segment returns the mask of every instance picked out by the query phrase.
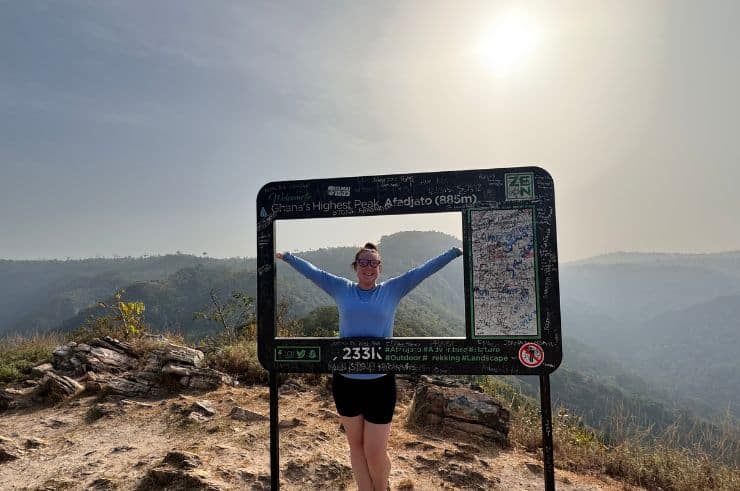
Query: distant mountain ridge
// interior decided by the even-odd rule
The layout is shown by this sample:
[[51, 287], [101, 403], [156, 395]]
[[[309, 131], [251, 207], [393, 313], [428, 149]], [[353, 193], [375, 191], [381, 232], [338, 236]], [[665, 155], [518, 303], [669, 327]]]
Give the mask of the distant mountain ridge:
[[[562, 367], [553, 375], [554, 398], [593, 415], [595, 425], [605, 422], [614, 399], [639, 401], [652, 421], [670, 422], [674, 410], [686, 405], [711, 418], [729, 409], [738, 418], [738, 360], [734, 352], [740, 336], [740, 252], [698, 255], [625, 253], [611, 254], [559, 266], [565, 356]], [[141, 300], [147, 305], [146, 320], [156, 328], [177, 330], [195, 336], [217, 333], [218, 325], [193, 319], [193, 313], [210, 305], [209, 289], [225, 295], [236, 289], [256, 297], [256, 261], [252, 259], [225, 260], [182, 255], [149, 258], [54, 262], [0, 261], [1, 318], [14, 317], [12, 323], [0, 323], [0, 335], [11, 327], [23, 331], [56, 327], [72, 330], [97, 312], [94, 301], [109, 297], [115, 288], [126, 287], [126, 298]], [[419, 286], [398, 308], [397, 330], [413, 329], [425, 335], [462, 335], [464, 324], [462, 261], [456, 260]], [[383, 237], [379, 241], [384, 263], [383, 278], [392, 277], [460, 243], [455, 237], [435, 232], [404, 232]], [[330, 298], [287, 265], [278, 262], [277, 290], [279, 299], [289, 299], [293, 316], [303, 317], [333, 303]], [[336, 247], [295, 253], [332, 273], [352, 278], [351, 262], [356, 248]], [[16, 310], [8, 309], [11, 297], [18, 301]]]

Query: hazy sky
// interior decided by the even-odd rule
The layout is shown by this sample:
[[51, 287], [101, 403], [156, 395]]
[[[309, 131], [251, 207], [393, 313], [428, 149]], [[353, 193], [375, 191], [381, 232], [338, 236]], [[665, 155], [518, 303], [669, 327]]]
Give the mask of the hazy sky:
[[[618, 250], [700, 252], [740, 249], [740, 88], [740, 1], [430, 1], [252, 2], [222, 1], [26, 1], [0, 1], [0, 258], [51, 258], [205, 252], [216, 257], [255, 255], [255, 194], [268, 181], [538, 164], [552, 174], [556, 187], [559, 258], [566, 261]], [[401, 224], [385, 219], [286, 224], [279, 232], [280, 245], [295, 250], [364, 242], [402, 227], [459, 232], [457, 219], [438, 219]]]

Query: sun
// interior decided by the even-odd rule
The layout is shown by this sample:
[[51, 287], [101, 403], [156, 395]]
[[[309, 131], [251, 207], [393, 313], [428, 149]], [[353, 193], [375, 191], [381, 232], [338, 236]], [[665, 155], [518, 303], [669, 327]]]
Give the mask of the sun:
[[480, 59], [490, 70], [501, 73], [510, 72], [522, 64], [529, 56], [533, 50], [536, 43], [536, 30], [530, 19], [521, 12], [510, 12], [497, 20], [480, 36], [476, 50]]

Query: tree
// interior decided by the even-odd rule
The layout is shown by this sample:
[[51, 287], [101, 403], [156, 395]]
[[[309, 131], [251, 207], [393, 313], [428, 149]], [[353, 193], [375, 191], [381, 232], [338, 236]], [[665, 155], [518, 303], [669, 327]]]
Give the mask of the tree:
[[233, 343], [241, 337], [254, 337], [255, 331], [254, 299], [241, 291], [232, 291], [231, 295], [227, 300], [223, 301], [219, 298], [219, 292], [212, 288], [209, 292], [211, 300], [211, 306], [208, 310], [204, 311], [195, 312], [193, 318], [198, 319], [207, 320], [219, 323], [223, 327], [222, 336], [223, 340], [228, 344]]
[[116, 338], [128, 339], [140, 336], [147, 331], [148, 327], [144, 321], [145, 304], [140, 301], [128, 302], [123, 299], [124, 290], [120, 289], [113, 294], [113, 301], [109, 304], [102, 301], [98, 301], [98, 306], [104, 309], [105, 315], [91, 316], [76, 333], [76, 337], [101, 337], [106, 335]]

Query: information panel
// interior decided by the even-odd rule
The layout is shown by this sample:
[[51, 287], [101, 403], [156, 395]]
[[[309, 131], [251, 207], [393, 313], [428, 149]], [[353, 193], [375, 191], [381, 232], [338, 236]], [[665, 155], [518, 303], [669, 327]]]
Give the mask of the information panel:
[[[262, 187], [257, 200], [258, 293], [258, 355], [261, 363], [267, 370], [285, 372], [488, 374], [547, 374], [556, 369], [562, 358], [558, 273], [553, 182], [551, 176], [539, 167], [512, 168], [272, 182]], [[342, 218], [381, 215], [460, 212], [463, 233], [466, 337], [450, 338], [277, 338], [275, 326], [275, 225], [276, 221], [309, 218], [336, 218], [340, 226]]]
[[539, 333], [537, 309], [537, 283], [536, 279], [534, 214], [532, 207], [500, 210], [473, 210], [469, 211], [471, 232], [471, 264], [473, 334], [476, 338], [501, 336], [506, 338], [522, 336], [537, 337]]

